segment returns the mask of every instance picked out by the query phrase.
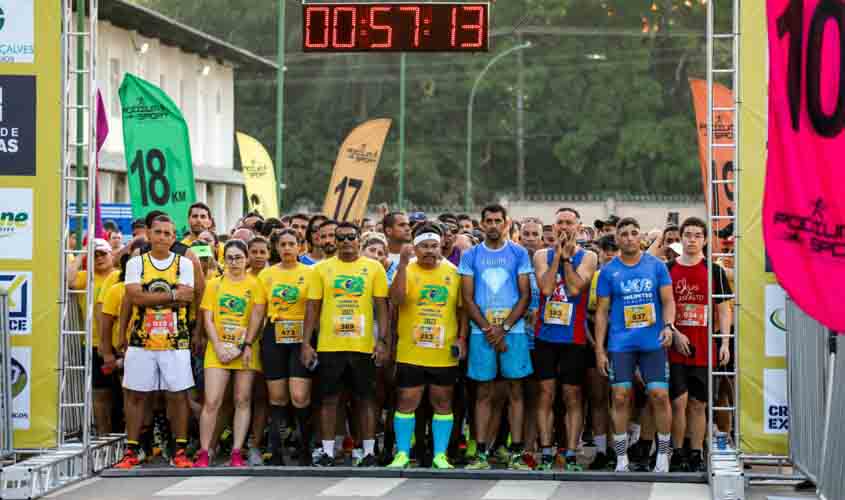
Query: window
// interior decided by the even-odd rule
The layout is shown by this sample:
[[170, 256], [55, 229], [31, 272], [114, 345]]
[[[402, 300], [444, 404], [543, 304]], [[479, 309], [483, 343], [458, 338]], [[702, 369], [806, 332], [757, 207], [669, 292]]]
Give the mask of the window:
[[110, 89], [110, 113], [113, 117], [117, 117], [121, 116], [121, 109], [119, 97], [119, 90], [121, 83], [120, 61], [116, 58], [110, 58], [109, 61]]

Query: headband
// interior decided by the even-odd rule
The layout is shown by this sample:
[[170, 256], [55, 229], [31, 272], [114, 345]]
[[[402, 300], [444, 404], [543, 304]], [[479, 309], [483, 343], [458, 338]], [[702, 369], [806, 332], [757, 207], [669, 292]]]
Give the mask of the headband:
[[427, 232], [421, 234], [414, 238], [413, 242], [414, 246], [418, 245], [426, 241], [435, 241], [439, 244], [441, 242], [441, 238], [438, 234], [431, 232]]

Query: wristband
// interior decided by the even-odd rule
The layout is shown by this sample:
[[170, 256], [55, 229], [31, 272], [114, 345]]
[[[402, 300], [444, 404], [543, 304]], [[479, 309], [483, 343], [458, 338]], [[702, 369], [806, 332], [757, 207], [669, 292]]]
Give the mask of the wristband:
[[176, 302], [176, 293], [174, 288], [171, 288], [170, 291], [171, 298], [173, 302]]

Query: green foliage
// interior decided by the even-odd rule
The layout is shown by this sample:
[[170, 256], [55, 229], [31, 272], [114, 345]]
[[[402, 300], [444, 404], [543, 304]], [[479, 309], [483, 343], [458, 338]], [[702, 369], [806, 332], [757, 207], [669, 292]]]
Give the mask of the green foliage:
[[[467, 99], [476, 76], [493, 55], [525, 39], [534, 45], [523, 53], [526, 192], [555, 194], [612, 191], [650, 193], [698, 193], [701, 187], [694, 120], [688, 78], [705, 76], [705, 6], [698, 0], [498, 0], [493, 7], [494, 36], [490, 54], [408, 54], [405, 195], [411, 205], [459, 205], [464, 197]], [[318, 56], [302, 53], [300, 3], [289, 0], [286, 11], [285, 159], [286, 209], [299, 204], [321, 205], [340, 142], [355, 125], [370, 118], [389, 117], [393, 120], [370, 201], [396, 203], [398, 178], [399, 54], [361, 54]], [[474, 198], [479, 203], [516, 190], [517, 146], [516, 103], [519, 66], [516, 55], [509, 55], [491, 69], [477, 90], [474, 115], [473, 168]], [[134, 0], [269, 59], [275, 59], [277, 0]], [[258, 138], [273, 153], [275, 142], [275, 75], [236, 74], [236, 128]], [[731, 20], [719, 18], [725, 32]], [[717, 53], [725, 54], [731, 47], [717, 47]]]

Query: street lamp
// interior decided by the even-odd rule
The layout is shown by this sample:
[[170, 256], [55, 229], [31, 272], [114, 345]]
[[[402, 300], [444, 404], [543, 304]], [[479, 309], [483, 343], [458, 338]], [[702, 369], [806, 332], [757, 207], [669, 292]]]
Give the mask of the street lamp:
[[499, 60], [508, 55], [519, 50], [529, 48], [533, 45], [530, 41], [514, 46], [492, 58], [479, 74], [475, 81], [470, 94], [467, 111], [467, 139], [466, 162], [466, 180], [465, 209], [468, 214], [471, 209], [472, 205], [472, 180], [471, 176], [472, 154], [472, 123], [474, 98], [478, 86], [488, 70]]

